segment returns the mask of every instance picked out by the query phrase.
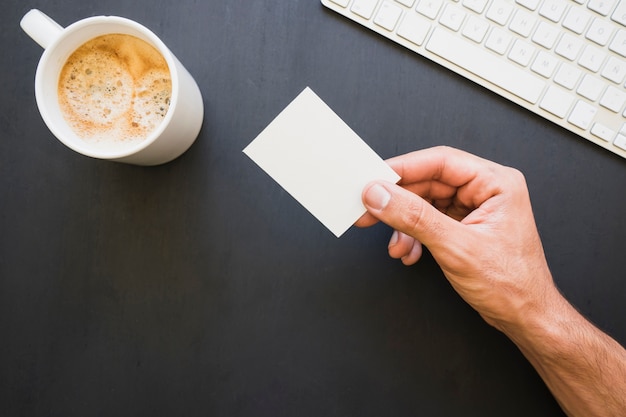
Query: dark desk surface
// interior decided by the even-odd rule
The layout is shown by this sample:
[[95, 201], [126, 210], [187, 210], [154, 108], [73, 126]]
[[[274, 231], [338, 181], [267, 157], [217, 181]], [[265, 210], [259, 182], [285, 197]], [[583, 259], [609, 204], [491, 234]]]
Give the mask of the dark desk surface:
[[[437, 144], [456, 146], [522, 170], [528, 178], [538, 225], [556, 282], [572, 303], [622, 343], [626, 342], [626, 278], [624, 256], [626, 245], [626, 161], [536, 117], [532, 114], [324, 9], [317, 0], [45, 1], [6, 0], [1, 17], [0, 114], [0, 413], [5, 416], [535, 416], [561, 415], [561, 411], [533, 369], [510, 341], [487, 325], [452, 290], [430, 257], [408, 269], [386, 255], [389, 228], [353, 229], [338, 240], [240, 152], [306, 85], [310, 86], [384, 158]], [[88, 159], [65, 148], [48, 132], [35, 107], [33, 80], [41, 49], [19, 29], [19, 19], [31, 7], [40, 8], [64, 26], [90, 15], [111, 14], [133, 18], [158, 33], [200, 83], [206, 107], [204, 127], [195, 145], [179, 159], [161, 167], [145, 168]]]

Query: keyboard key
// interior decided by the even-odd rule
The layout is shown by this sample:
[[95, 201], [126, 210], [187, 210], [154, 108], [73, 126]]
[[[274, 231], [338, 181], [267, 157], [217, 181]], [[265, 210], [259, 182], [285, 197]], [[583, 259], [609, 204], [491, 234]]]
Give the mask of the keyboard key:
[[577, 101], [577, 102], [568, 119], [568, 122], [577, 127], [584, 130], [587, 130], [591, 124], [597, 112], [597, 108], [581, 100]]
[[374, 20], [374, 23], [382, 27], [390, 32], [394, 30], [400, 17], [402, 13], [402, 8], [393, 4], [389, 1], [385, 1], [381, 6]]
[[611, 24], [601, 19], [596, 18], [592, 22], [590, 27], [586, 34], [586, 38], [591, 40], [599, 45], [604, 46], [607, 44], [613, 32], [613, 28]]
[[483, 19], [474, 16], [470, 16], [467, 23], [464, 28], [462, 34], [469, 39], [473, 40], [477, 43], [481, 43], [485, 36], [489, 28], [489, 24]]
[[600, 97], [603, 92], [605, 85], [601, 80], [587, 73], [583, 78], [577, 90], [578, 94], [592, 101], [597, 101]]
[[562, 119], [566, 116], [572, 105], [575, 99], [573, 95], [558, 87], [554, 86], [550, 86], [541, 101], [539, 106], [543, 109]]
[[624, 26], [626, 26], [626, 0], [621, 0], [620, 2], [613, 13], [611, 17], [612, 20]]
[[571, 7], [563, 21], [563, 26], [568, 29], [578, 34], [582, 34], [591, 18], [591, 15], [583, 9], [579, 7]]
[[524, 37], [529, 37], [533, 29], [536, 22], [536, 18], [531, 14], [521, 9], [517, 10], [509, 26], [510, 29], [516, 33]]
[[555, 50], [556, 53], [572, 61], [577, 58], [583, 46], [583, 41], [577, 37], [568, 33], [565, 33], [560, 40]]
[[582, 74], [581, 70], [574, 66], [563, 62], [559, 68], [553, 80], [558, 84], [570, 90], [574, 89], [580, 78]]
[[609, 86], [602, 97], [600, 101], [601, 105], [616, 113], [617, 113], [623, 108], [626, 103], [626, 92], [623, 91], [612, 86]]
[[378, 2], [377, 0], [355, 0], [351, 8], [351, 11], [360, 16], [364, 18], [369, 20], [371, 18], [375, 8]]
[[451, 4], [447, 4], [445, 8], [440, 19], [440, 23], [445, 26], [454, 31], [458, 31], [460, 28], [465, 18], [466, 14], [462, 9]]
[[457, 37], [440, 28], [436, 28], [427, 43], [426, 49], [446, 60], [451, 62], [515, 95], [520, 98], [533, 104], [537, 102], [545, 86], [545, 82], [513, 64], [501, 59], [470, 42]]
[[516, 0], [516, 3], [521, 5], [525, 7], [530, 10], [536, 10], [540, 2], [540, 0]]
[[333, 2], [339, 5], [340, 6], [345, 7], [349, 4], [350, 0], [330, 0]]
[[397, 32], [399, 36], [419, 46], [421, 46], [425, 40], [428, 33], [431, 27], [430, 21], [423, 17], [415, 13], [408, 13], [403, 20]]
[[607, 16], [610, 12], [615, 4], [615, 0], [589, 0], [587, 7], [591, 10], [595, 11], [603, 16]]
[[605, 78], [617, 84], [621, 84], [626, 76], [626, 62], [622, 60], [618, 59], [614, 57], [610, 57], [607, 62], [601, 74]]
[[397, 0], [395, 1], [407, 7], [413, 7], [415, 0]]
[[497, 27], [494, 27], [489, 36], [485, 45], [487, 48], [503, 56], [507, 50], [510, 43], [513, 37], [508, 31], [505, 31]]
[[606, 54], [601, 50], [591, 45], [587, 45], [584, 50], [578, 62], [581, 66], [594, 72], [597, 72], [600, 68], [606, 56]]
[[487, 2], [487, 0], [463, 0], [462, 5], [467, 8], [479, 14], [482, 14], [486, 6]]
[[523, 66], [528, 66], [531, 60], [534, 53], [535, 49], [532, 45], [519, 39], [517, 39], [514, 43], [508, 55], [509, 59]]
[[556, 41], [559, 34], [559, 30], [553, 25], [549, 24], [546, 22], [540, 22], [535, 32], [532, 37], [532, 41], [548, 49], [552, 49]]
[[592, 126], [591, 132], [593, 135], [606, 142], [611, 141], [615, 137], [616, 133], [612, 130], [606, 126], [599, 123], [594, 123], [593, 128]]
[[624, 57], [626, 57], [626, 31], [620, 29], [609, 46], [609, 49], [619, 54]]
[[559, 22], [561, 19], [567, 7], [567, 3], [563, 0], [546, 0], [543, 4], [539, 10], [539, 14], [544, 17], [554, 22]]
[[551, 78], [559, 62], [559, 61], [554, 55], [549, 53], [545, 51], [540, 51], [534, 61], [532, 67], [531, 65], [531, 70], [546, 78]]
[[618, 134], [616, 138], [613, 143], [616, 146], [623, 150], [626, 150], [626, 136], [622, 135], [623, 134]]
[[502, 26], [505, 25], [512, 14], [513, 10], [513, 5], [504, 0], [494, 0], [487, 12], [486, 17]]
[[443, 0], [419, 0], [416, 10], [419, 13], [433, 20], [436, 18], [440, 11], [443, 4]]

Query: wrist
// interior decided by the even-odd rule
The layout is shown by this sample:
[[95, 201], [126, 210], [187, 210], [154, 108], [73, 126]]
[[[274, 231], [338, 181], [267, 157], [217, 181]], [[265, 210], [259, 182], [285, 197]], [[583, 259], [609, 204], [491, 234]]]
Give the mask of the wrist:
[[546, 360], [552, 359], [557, 360], [569, 351], [577, 348], [571, 336], [577, 330], [590, 325], [560, 293], [557, 288], [553, 286], [544, 293], [541, 299], [529, 305], [518, 314], [515, 321], [500, 324], [499, 329], [509, 337], [520, 349], [527, 356], [539, 356]]
[[554, 288], [540, 308], [535, 309], [516, 322], [503, 325], [501, 329], [516, 345], [537, 371], [566, 413], [571, 416], [623, 416], [626, 409], [626, 402], [623, 395], [626, 390], [626, 351], [614, 340], [602, 332], [586, 319]]

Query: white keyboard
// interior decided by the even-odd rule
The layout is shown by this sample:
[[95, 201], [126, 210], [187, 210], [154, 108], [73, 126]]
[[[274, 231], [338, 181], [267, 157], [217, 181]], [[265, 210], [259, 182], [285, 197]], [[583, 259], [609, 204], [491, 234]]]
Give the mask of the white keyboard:
[[626, 159], [626, 0], [321, 0], [325, 6], [481, 85], [596, 144]]

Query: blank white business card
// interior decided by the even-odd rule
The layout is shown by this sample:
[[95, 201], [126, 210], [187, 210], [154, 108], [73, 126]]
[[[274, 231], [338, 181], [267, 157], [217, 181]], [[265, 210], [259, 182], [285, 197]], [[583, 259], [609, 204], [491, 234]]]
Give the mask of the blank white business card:
[[370, 181], [381, 179], [396, 183], [400, 178], [364, 141], [308, 87], [293, 100], [243, 151], [247, 155], [334, 234], [339, 237], [355, 223], [366, 211], [361, 199], [362, 191]]

